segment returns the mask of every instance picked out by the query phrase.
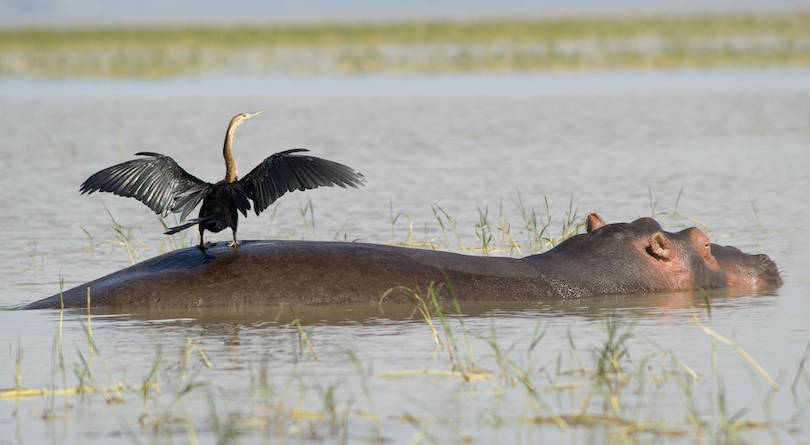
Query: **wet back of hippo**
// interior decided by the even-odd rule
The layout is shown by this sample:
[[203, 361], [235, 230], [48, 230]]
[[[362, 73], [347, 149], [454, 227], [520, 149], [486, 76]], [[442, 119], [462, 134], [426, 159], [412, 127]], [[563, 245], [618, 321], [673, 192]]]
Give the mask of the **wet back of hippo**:
[[408, 289], [424, 293], [431, 284], [441, 288], [440, 297], [447, 298], [451, 287], [459, 300], [516, 301], [587, 297], [597, 295], [718, 288], [739, 285], [756, 286], [781, 284], [778, 268], [766, 255], [748, 255], [736, 249], [713, 244], [698, 230], [693, 228], [674, 233], [663, 231], [656, 221], [645, 217], [633, 222], [606, 225], [596, 214], [590, 214], [587, 220], [588, 233], [573, 236], [547, 252], [522, 259], [483, 257], [400, 247], [358, 243], [292, 241], [248, 241], [233, 250], [220, 243], [204, 251], [190, 248], [167, 253], [65, 292], [28, 305], [23, 309], [50, 308], [87, 306], [88, 291], [92, 306], [137, 307], [198, 307], [289, 304], [298, 305], [377, 302], [386, 294], [384, 302], [407, 302]]
[[[512, 258], [485, 258], [449, 253], [358, 243], [290, 241], [246, 241], [237, 249], [230, 249], [219, 243], [204, 253], [194, 247], [168, 253], [64, 292], [62, 297], [66, 307], [86, 307], [88, 288], [93, 306], [138, 307], [187, 307], [291, 304], [296, 305], [360, 302], [377, 302], [390, 289], [401, 286], [424, 292], [432, 281], [436, 286], [450, 280], [459, 295], [473, 299], [520, 300], [536, 298], [548, 288], [530, 264]], [[60, 307], [59, 295], [23, 307], [29, 309]], [[404, 302], [408, 299], [402, 292], [394, 290], [385, 297], [386, 302]]]

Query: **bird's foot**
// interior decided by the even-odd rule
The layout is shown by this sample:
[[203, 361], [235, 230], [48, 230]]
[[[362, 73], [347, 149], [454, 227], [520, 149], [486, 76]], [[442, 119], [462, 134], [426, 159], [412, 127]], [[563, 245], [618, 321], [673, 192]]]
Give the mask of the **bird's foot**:
[[209, 243], [197, 245], [203, 255], [204, 259], [203, 260], [204, 263], [207, 263], [216, 259], [216, 256], [208, 252], [209, 247], [207, 247], [211, 245], [210, 241]]
[[238, 247], [241, 245], [241, 242], [235, 240], [229, 244], [228, 245], [229, 248], [233, 248]]

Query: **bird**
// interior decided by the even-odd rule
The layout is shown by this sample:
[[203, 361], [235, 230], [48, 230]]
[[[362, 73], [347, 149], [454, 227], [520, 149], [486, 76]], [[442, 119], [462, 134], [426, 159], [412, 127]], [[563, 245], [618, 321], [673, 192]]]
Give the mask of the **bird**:
[[116, 195], [135, 198], [145, 204], [158, 215], [165, 217], [170, 213], [180, 213], [180, 223], [202, 202], [198, 217], [178, 226], [170, 228], [165, 234], [170, 235], [199, 224], [200, 241], [199, 248], [203, 253], [206, 249], [203, 239], [203, 231], [219, 232], [227, 228], [232, 228], [233, 240], [227, 247], [234, 248], [240, 245], [237, 236], [238, 212], [246, 217], [251, 205], [257, 216], [286, 192], [334, 186], [357, 188], [366, 182], [364, 175], [353, 168], [328, 160], [312, 156], [297, 154], [310, 150], [297, 148], [279, 152], [268, 157], [240, 180], [232, 148], [232, 141], [236, 128], [249, 119], [265, 111], [235, 115], [228, 125], [223, 148], [226, 172], [224, 179], [212, 184], [189, 174], [170, 157], [155, 152], [137, 152], [135, 156], [145, 156], [106, 168], [90, 176], [80, 187], [81, 194], [91, 194], [95, 192], [110, 192]]

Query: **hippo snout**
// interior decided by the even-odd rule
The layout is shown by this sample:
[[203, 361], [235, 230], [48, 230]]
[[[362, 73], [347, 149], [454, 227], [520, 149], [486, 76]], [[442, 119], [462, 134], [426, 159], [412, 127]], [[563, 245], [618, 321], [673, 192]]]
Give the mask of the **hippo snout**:
[[742, 252], [738, 249], [731, 246], [724, 246], [712, 245], [712, 253], [718, 264], [725, 274], [728, 285], [781, 285], [783, 282], [780, 276], [778, 265], [767, 255], [763, 254], [747, 254]]
[[779, 285], [783, 284], [783, 280], [781, 278], [778, 267], [775, 262], [772, 261], [768, 255], [764, 254], [758, 254], [757, 257], [760, 263], [763, 272], [765, 283], [771, 285]]

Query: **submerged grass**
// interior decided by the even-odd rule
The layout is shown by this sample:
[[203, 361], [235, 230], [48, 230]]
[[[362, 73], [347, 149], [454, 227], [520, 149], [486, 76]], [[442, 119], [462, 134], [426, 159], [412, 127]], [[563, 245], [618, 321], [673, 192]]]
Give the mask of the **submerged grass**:
[[[403, 439], [390, 434], [408, 424], [414, 430], [410, 443], [479, 442], [479, 435], [519, 436], [531, 428], [575, 439], [577, 430], [602, 435], [611, 443], [646, 443], [664, 439], [676, 442], [741, 443], [765, 429], [778, 440], [788, 421], [771, 417], [748, 419], [749, 409], [732, 405], [716, 366], [701, 376], [672, 352], [640, 333], [634, 317], [609, 310], [593, 321], [603, 332], [583, 349], [575, 344], [586, 341], [568, 333], [568, 346], [547, 346], [548, 322], [541, 317], [530, 334], [506, 346], [494, 315], [489, 324], [467, 320], [449, 281], [420, 290], [409, 290], [415, 310], [426, 322], [435, 347], [433, 359], [411, 358], [404, 360], [419, 367], [374, 373], [373, 364], [352, 348], [340, 348], [320, 361], [313, 353], [318, 341], [313, 339], [314, 325], [306, 337], [313, 359], [303, 363], [308, 351], [298, 345], [292, 362], [272, 358], [274, 346], [262, 357], [236, 361], [249, 364], [233, 367], [233, 345], [210, 356], [180, 319], [176, 324], [187, 340], [177, 354], [165, 354], [165, 347], [157, 343], [139, 382], [130, 382], [125, 375], [139, 373], [135, 368], [119, 377], [107, 367], [88, 319], [75, 319], [89, 349], [100, 360], [111, 385], [103, 386], [94, 373], [94, 365], [76, 345], [72, 379], [66, 371], [71, 360], [61, 348], [62, 328], [61, 323], [53, 347], [56, 356], [48, 388], [40, 389], [25, 388], [22, 343], [16, 345], [15, 388], [0, 389], [0, 398], [17, 402], [41, 396], [49, 403], [42, 418], [70, 422], [77, 405], [89, 410], [96, 393], [108, 403], [121, 402], [122, 410], [136, 401], [137, 419], [126, 419], [125, 431], [133, 442], [237, 443], [242, 439], [253, 441], [316, 443], [387, 442]], [[806, 402], [797, 401], [799, 409], [807, 403], [810, 386], [804, 368], [807, 352], [799, 362], [791, 393]], [[276, 326], [288, 336], [302, 335], [303, 327], [293, 311], [294, 322]], [[695, 327], [715, 339], [725, 336], [705, 330], [693, 306]], [[470, 405], [462, 416], [450, 409], [457, 398]], [[770, 404], [780, 389], [775, 384], [762, 403]], [[376, 349], [372, 336], [363, 345], [363, 355]], [[416, 407], [422, 415], [399, 403], [391, 403], [392, 397]], [[405, 395], [396, 390], [404, 379], [410, 389]], [[580, 348], [592, 359], [586, 365], [580, 358]], [[716, 364], [714, 347], [703, 348]], [[56, 408], [55, 398], [64, 394], [65, 404]], [[737, 343], [722, 343], [739, 352]], [[754, 359], [750, 360], [751, 369], [760, 370]], [[14, 416], [29, 415], [17, 409]], [[669, 401], [661, 407], [662, 394]], [[772, 382], [762, 371], [761, 379]], [[82, 396], [68, 400], [74, 393]]]
[[[385, 377], [400, 377], [410, 375], [457, 375], [468, 381], [481, 379], [490, 380], [499, 396], [516, 387], [524, 388], [530, 414], [515, 418], [516, 423], [555, 424], [564, 432], [576, 427], [595, 428], [608, 427], [609, 442], [636, 443], [642, 434], [651, 434], [658, 437], [687, 438], [692, 430], [698, 443], [745, 443], [745, 432], [766, 428], [779, 443], [778, 426], [769, 407], [779, 390], [779, 386], [758, 363], [737, 344], [702, 323], [692, 302], [685, 296], [696, 326], [713, 340], [710, 350], [712, 369], [708, 378], [711, 382], [713, 403], [709, 412], [695, 399], [694, 383], [705, 379], [676, 356], [642, 334], [635, 333], [636, 320], [611, 312], [602, 315], [605, 338], [602, 344], [591, 348], [592, 368], [583, 367], [569, 329], [569, 370], [562, 369], [559, 352], [554, 374], [544, 365], [538, 366], [533, 356], [547, 332], [541, 328], [541, 318], [529, 340], [522, 366], [512, 356], [515, 344], [505, 348], [500, 344], [493, 320], [489, 336], [477, 332], [477, 338], [489, 347], [497, 371], [488, 371], [475, 365], [469, 333], [450, 281], [437, 286], [432, 282], [424, 294], [417, 290], [401, 287], [396, 289], [406, 295], [430, 327], [437, 349], [447, 350], [451, 367], [451, 372], [419, 370], [389, 372], [379, 375]], [[744, 420], [748, 407], [731, 412], [724, 386], [718, 374], [715, 339], [739, 353], [772, 388], [762, 401], [766, 420]], [[665, 413], [652, 413], [643, 409], [667, 385], [678, 387], [685, 398], [686, 423], [675, 422]], [[456, 309], [455, 329], [459, 329], [467, 347], [466, 361], [461, 360], [447, 311], [448, 306]], [[417, 437], [436, 442], [423, 421], [407, 413], [404, 418], [418, 430]], [[440, 342], [432, 320], [438, 316], [445, 331], [446, 342]], [[809, 345], [794, 379], [794, 388], [801, 377], [807, 380], [803, 367], [810, 349]], [[540, 395], [548, 392], [557, 393], [557, 407]], [[568, 412], [561, 411], [559, 399], [564, 392], [571, 398], [571, 404], [561, 404]], [[655, 348], [652, 353], [634, 345], [639, 339]], [[632, 360], [631, 348], [644, 350], [641, 360]], [[449, 297], [441, 298], [438, 291], [443, 286], [447, 287]], [[707, 313], [711, 315], [711, 298], [704, 298]], [[656, 358], [662, 359], [660, 366], [653, 365]], [[503, 416], [497, 415], [499, 425], [504, 421]], [[539, 380], [548, 380], [547, 384], [539, 386]]]
[[435, 72], [655, 68], [701, 67], [810, 66], [810, 13], [778, 15], [744, 15], [684, 17], [568, 18], [537, 20], [502, 20], [475, 22], [421, 22], [378, 24], [350, 24], [217, 28], [153, 28], [56, 30], [40, 29], [8, 30], [0, 32], [0, 76], [83, 77], [156, 77], [200, 75], [208, 72], [312, 74], [385, 72]]

